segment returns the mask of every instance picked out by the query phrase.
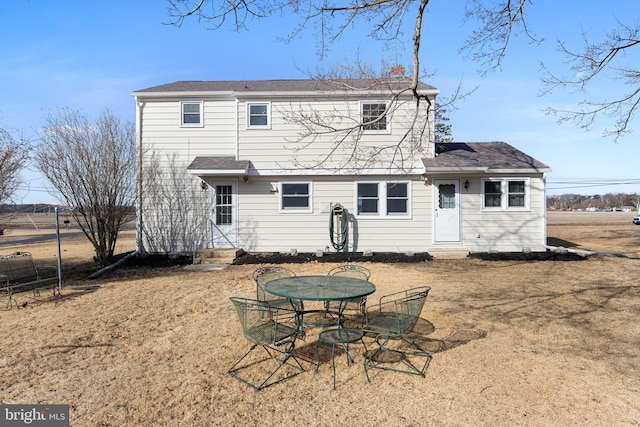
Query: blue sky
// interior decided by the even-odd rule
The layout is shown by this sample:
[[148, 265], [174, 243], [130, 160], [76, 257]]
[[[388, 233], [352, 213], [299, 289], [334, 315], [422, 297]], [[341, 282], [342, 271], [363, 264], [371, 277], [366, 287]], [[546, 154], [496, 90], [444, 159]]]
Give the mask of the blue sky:
[[[306, 73], [330, 68], [355, 56], [376, 67], [384, 61], [410, 65], [410, 43], [386, 45], [368, 38], [366, 28], [360, 25], [351, 31], [322, 58], [317, 55], [317, 38], [310, 30], [286, 45], [278, 40], [294, 28], [295, 22], [288, 16], [249, 22], [249, 30], [237, 33], [228, 28], [210, 32], [206, 23], [188, 21], [180, 28], [167, 24], [166, 3], [161, 0], [140, 0], [82, 1], [15, 0], [0, 2], [0, 16], [4, 19], [0, 31], [0, 126], [17, 136], [21, 133], [37, 141], [37, 133], [48, 111], [66, 107], [84, 111], [94, 116], [107, 107], [126, 120], [136, 119], [131, 91], [180, 80], [271, 79], [307, 78]], [[633, 134], [617, 142], [602, 137], [602, 129], [611, 123], [603, 121], [589, 133], [568, 124], [558, 125], [555, 118], [544, 114], [545, 107], [576, 109], [586, 95], [559, 92], [542, 98], [538, 61], [542, 60], [556, 67], [562, 66], [562, 58], [555, 52], [555, 38], [559, 37], [578, 48], [583, 31], [596, 35], [628, 16], [640, 18], [640, 2], [616, 0], [596, 3], [536, 1], [530, 9], [530, 23], [537, 34], [546, 38], [541, 45], [532, 45], [520, 36], [513, 40], [502, 69], [481, 78], [477, 64], [463, 59], [457, 51], [474, 26], [464, 21], [464, 2], [432, 0], [424, 25], [421, 60], [423, 66], [432, 76], [424, 81], [441, 90], [443, 96], [450, 95], [461, 81], [466, 89], [478, 88], [449, 115], [455, 140], [464, 142], [505, 141], [545, 163], [553, 169], [548, 178], [548, 193], [602, 194], [607, 192], [640, 193], [640, 145]], [[24, 172], [25, 183], [15, 200], [20, 203], [52, 203], [56, 200], [46, 191], [48, 184], [33, 169]], [[605, 94], [617, 85], [615, 81], [605, 81], [602, 86], [593, 88], [593, 93]], [[585, 187], [586, 181], [604, 184]], [[632, 125], [639, 132], [640, 123], [636, 119]], [[622, 182], [636, 182], [632, 184], [604, 185]]]

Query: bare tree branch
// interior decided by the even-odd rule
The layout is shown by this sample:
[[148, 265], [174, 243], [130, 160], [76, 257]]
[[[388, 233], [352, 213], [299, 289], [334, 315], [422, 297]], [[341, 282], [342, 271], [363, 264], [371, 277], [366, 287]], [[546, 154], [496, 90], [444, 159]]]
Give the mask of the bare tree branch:
[[525, 11], [525, 7], [532, 4], [531, 0], [519, 0], [515, 1], [509, 0], [468, 0], [466, 11], [466, 21], [479, 21], [479, 28], [471, 33], [461, 50], [468, 57], [481, 65], [480, 70], [482, 74], [501, 68], [504, 59], [510, 42], [513, 36], [519, 34], [524, 34], [531, 42], [538, 43], [542, 42], [528, 27]]
[[144, 190], [142, 197], [147, 208], [142, 213], [144, 217], [142, 232], [148, 244], [168, 254], [197, 251], [203, 248], [207, 239], [207, 233], [209, 222], [208, 204], [209, 192], [202, 189], [199, 184], [200, 180], [190, 175], [186, 172], [187, 165], [179, 162], [175, 154], [161, 158], [156, 152], [150, 152], [142, 176], [142, 186]]
[[541, 66], [544, 74], [542, 80], [544, 87], [543, 95], [559, 89], [569, 89], [575, 92], [588, 93], [588, 89], [594, 82], [608, 80], [622, 82], [627, 91], [616, 96], [612, 89], [612, 100], [595, 101], [587, 99], [580, 102], [581, 109], [573, 110], [548, 108], [546, 113], [558, 116], [560, 122], [568, 122], [587, 130], [591, 130], [599, 117], [604, 115], [614, 120], [614, 126], [603, 131], [604, 136], [611, 136], [616, 140], [631, 132], [630, 125], [640, 102], [640, 69], [627, 65], [624, 61], [630, 57], [634, 49], [640, 46], [640, 25], [637, 21], [632, 27], [617, 20], [618, 27], [605, 35], [603, 41], [591, 41], [583, 31], [583, 49], [578, 52], [572, 50], [562, 41], [557, 41], [558, 49], [567, 59], [571, 75], [567, 76], [559, 76], [553, 73], [550, 68], [543, 63]]

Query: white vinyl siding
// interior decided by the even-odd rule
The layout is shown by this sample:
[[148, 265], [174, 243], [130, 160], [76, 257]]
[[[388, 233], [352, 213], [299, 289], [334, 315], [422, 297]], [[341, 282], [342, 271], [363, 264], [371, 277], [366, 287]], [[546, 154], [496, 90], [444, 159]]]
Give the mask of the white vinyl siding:
[[146, 102], [142, 108], [144, 117], [141, 138], [144, 148], [149, 154], [154, 153], [159, 156], [161, 161], [164, 161], [167, 154], [176, 155], [178, 160], [188, 164], [197, 156], [217, 156], [234, 157], [236, 153], [236, 127], [235, 102], [231, 100], [219, 101], [213, 102], [203, 101], [203, 112], [204, 128], [194, 127], [181, 127], [181, 103], [173, 101], [162, 101]]
[[[545, 251], [546, 239], [545, 197], [543, 177], [512, 177], [504, 178], [510, 181], [526, 181], [528, 209], [504, 209], [500, 208], [488, 209], [484, 208], [484, 193], [483, 189], [486, 178], [469, 178], [470, 184], [469, 189], [461, 192], [461, 222], [462, 242], [466, 248], [473, 252], [484, 252], [493, 251], [500, 252]], [[496, 177], [498, 181], [502, 182], [502, 178]]]
[[429, 188], [423, 185], [409, 185], [414, 216], [420, 218], [410, 221], [403, 218], [384, 217], [372, 217], [365, 220], [352, 217], [356, 212], [354, 178], [341, 180], [329, 177], [315, 177], [312, 184], [313, 196], [313, 213], [302, 215], [283, 214], [279, 209], [281, 194], [270, 191], [279, 185], [271, 180], [253, 180], [247, 184], [240, 184], [239, 200], [240, 210], [240, 245], [245, 251], [262, 252], [288, 252], [294, 248], [301, 252], [312, 252], [332, 247], [329, 235], [329, 215], [331, 206], [339, 203], [343, 206], [350, 218], [348, 232], [348, 250], [360, 252], [367, 249], [376, 251], [401, 252], [409, 250], [417, 252], [426, 252], [431, 238], [429, 221], [431, 206]]
[[[324, 129], [318, 129], [318, 133], [305, 135], [299, 124], [292, 121], [294, 116], [298, 116], [302, 113], [322, 117], [332, 129], [351, 129], [360, 121], [360, 101], [356, 99], [343, 101], [315, 100], [311, 107], [308, 100], [293, 99], [270, 101], [270, 126], [266, 128], [255, 128], [250, 126], [246, 105], [257, 101], [246, 102], [241, 100], [238, 105], [238, 156], [242, 159], [250, 159], [256, 169], [278, 170], [311, 167], [317, 164], [318, 159], [323, 159], [322, 169], [344, 168], [345, 159], [351, 159], [353, 155], [353, 144], [336, 144], [342, 135], [329, 132]], [[399, 104], [393, 115], [393, 125], [389, 124], [386, 132], [364, 132], [359, 138], [359, 145], [368, 151], [376, 151], [377, 147], [389, 147], [391, 139], [398, 140], [408, 131], [412, 118], [410, 108], [415, 105], [408, 102]], [[421, 156], [417, 155], [402, 164], [405, 169], [422, 168]], [[388, 163], [381, 162], [377, 167], [386, 167]], [[393, 150], [383, 151], [391, 157]], [[332, 154], [325, 159], [328, 153]]]

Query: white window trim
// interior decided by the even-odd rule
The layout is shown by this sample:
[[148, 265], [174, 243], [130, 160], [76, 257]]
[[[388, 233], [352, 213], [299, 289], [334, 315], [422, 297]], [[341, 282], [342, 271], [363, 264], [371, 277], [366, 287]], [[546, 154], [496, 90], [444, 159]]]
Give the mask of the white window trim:
[[[204, 101], [180, 101], [180, 127], [186, 127], [199, 128], [204, 127]], [[200, 108], [200, 123], [184, 123], [184, 104], [199, 104]]]
[[[530, 211], [531, 188], [530, 183], [530, 177], [505, 177], [503, 178], [483, 178], [481, 181], [481, 196], [482, 198], [481, 203], [482, 211], [487, 211], [491, 212], [500, 211]], [[525, 185], [525, 205], [522, 207], [508, 207], [508, 183], [511, 181], [524, 181]], [[485, 182], [501, 182], [501, 203], [499, 207], [485, 207]]]
[[[394, 180], [390, 181], [382, 180], [359, 180], [354, 183], [354, 216], [359, 219], [412, 219], [412, 180]], [[387, 186], [390, 184], [407, 184], [407, 213], [387, 214]], [[378, 184], [378, 213], [358, 213], [358, 184], [372, 184], [374, 183]]]
[[385, 104], [385, 108], [389, 109], [390, 102], [387, 100], [365, 100], [359, 102], [359, 120], [364, 134], [391, 134], [391, 111], [386, 112], [386, 129], [382, 130], [370, 130], [364, 129], [363, 110], [363, 105], [368, 104]]
[[[257, 101], [253, 102], [247, 102], [246, 107], [246, 129], [271, 129], [271, 102], [262, 102]], [[256, 105], [267, 105], [267, 125], [251, 125], [250, 120], [251, 116], [250, 111], [251, 106]]]
[[[279, 213], [288, 214], [313, 213], [313, 188], [312, 181], [284, 181], [279, 183], [278, 193], [279, 201]], [[282, 203], [284, 195], [283, 188], [283, 184], [305, 184], [308, 186], [309, 196], [309, 202], [307, 207], [301, 208], [295, 208], [283, 209]]]

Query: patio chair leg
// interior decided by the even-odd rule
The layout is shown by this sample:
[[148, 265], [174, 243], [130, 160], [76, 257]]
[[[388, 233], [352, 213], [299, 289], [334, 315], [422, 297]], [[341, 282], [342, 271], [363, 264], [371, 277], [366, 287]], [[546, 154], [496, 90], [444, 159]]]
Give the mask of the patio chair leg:
[[[376, 337], [376, 341], [378, 348], [371, 355], [365, 354], [365, 371], [370, 367], [378, 369], [407, 373], [425, 377], [425, 371], [432, 357], [431, 354], [423, 350], [417, 345], [400, 336], [389, 334], [381, 334]], [[373, 363], [376, 356], [382, 352], [392, 358], [395, 362], [400, 363], [406, 367], [406, 369], [395, 368]], [[388, 347], [388, 341], [393, 337], [398, 338], [403, 342], [407, 344], [414, 349], [413, 351], [392, 349]], [[423, 357], [426, 359], [421, 369], [417, 367], [407, 359], [404, 355]]]
[[[261, 346], [265, 351], [270, 356], [241, 366], [237, 366], [259, 345], [255, 343], [227, 372], [228, 374], [258, 391], [292, 377], [304, 371], [304, 369], [296, 357], [292, 354], [294, 348], [293, 343], [287, 345], [286, 350], [282, 351], [271, 348], [272, 351], [282, 353], [283, 357], [281, 359], [274, 355], [267, 346]], [[256, 364], [266, 361], [270, 359], [276, 359], [279, 363], [278, 367], [265, 379], [257, 385], [249, 382], [237, 374], [240, 371]], [[296, 369], [297, 372], [279, 380], [269, 383], [269, 380], [285, 365], [286, 365]], [[289, 363], [292, 359], [295, 363]]]

